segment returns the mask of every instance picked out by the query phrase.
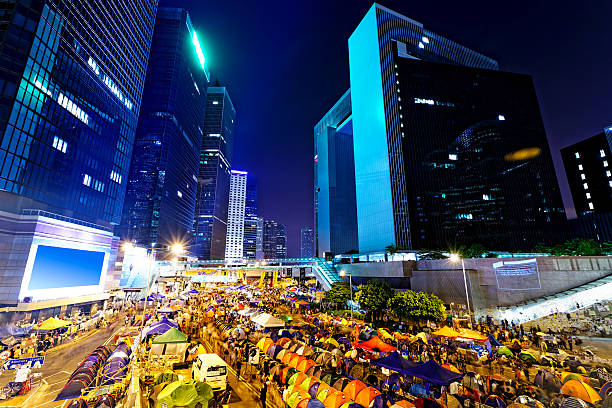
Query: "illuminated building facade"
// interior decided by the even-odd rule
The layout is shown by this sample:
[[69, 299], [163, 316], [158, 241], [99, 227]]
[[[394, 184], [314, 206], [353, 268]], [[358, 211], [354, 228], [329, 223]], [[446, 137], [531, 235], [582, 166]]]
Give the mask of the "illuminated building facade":
[[[112, 228], [120, 222], [134, 139], [137, 124], [157, 6], [156, 0], [115, 1], [112, 11], [96, 2], [48, 0], [44, 1], [7, 1], [0, 5], [1, 38], [0, 59], [2, 74], [0, 81], [0, 209], [6, 227], [0, 233], [0, 256], [0, 304], [10, 304], [26, 298], [33, 302], [49, 298], [99, 292], [107, 284], [105, 274], [107, 265], [115, 261], [108, 255], [97, 276], [104, 281], [97, 284], [90, 282], [67, 289], [48, 287], [22, 287], [28, 275], [46, 255], [37, 256], [39, 233], [50, 239], [42, 245], [77, 250], [110, 253], [113, 246]], [[92, 236], [77, 238], [84, 227]], [[63, 285], [60, 275], [53, 281]], [[61, 234], [54, 225], [61, 224]]]
[[225, 87], [209, 87], [207, 98], [202, 142], [199, 159], [199, 165], [198, 182], [193, 230], [192, 253], [201, 259], [222, 260], [225, 255], [229, 191], [231, 175], [231, 169], [233, 146], [233, 135], [236, 112], [229, 95]]
[[339, 254], [358, 249], [357, 217], [355, 187], [355, 167], [353, 145], [353, 131], [351, 111], [351, 95], [349, 90], [340, 99], [326, 114], [314, 128], [314, 148], [315, 152], [314, 165], [314, 171], [315, 189], [314, 194], [315, 224], [314, 238], [315, 242], [314, 253], [322, 257], [326, 253]]
[[530, 249], [538, 243], [562, 240], [566, 235], [565, 215], [535, 92], [530, 76], [499, 71], [496, 61], [425, 29], [422, 24], [375, 4], [368, 12], [348, 41], [359, 248], [361, 252], [379, 250], [391, 245], [408, 248], [447, 248], [463, 244], [480, 243], [494, 249]]
[[245, 210], [247, 182], [248, 173], [244, 171], [231, 170], [231, 176], [229, 196], [226, 239], [225, 256], [225, 261], [234, 261], [243, 259], [244, 230], [245, 224]]
[[134, 151], [123, 214], [121, 238], [140, 246], [149, 247], [154, 243], [162, 248], [178, 242], [189, 248], [193, 224], [198, 175], [199, 158], [204, 122], [204, 113], [208, 83], [205, 61], [199, 57], [203, 54], [188, 12], [184, 9], [159, 7], [150, 54], [141, 112], [134, 145]]
[[314, 257], [314, 232], [312, 228], [302, 228], [300, 232], [300, 238], [301, 258], [310, 258]]
[[257, 259], [257, 242], [258, 220], [258, 202], [257, 183], [255, 178], [250, 174], [247, 178], [245, 211], [244, 226], [243, 255], [243, 259]]

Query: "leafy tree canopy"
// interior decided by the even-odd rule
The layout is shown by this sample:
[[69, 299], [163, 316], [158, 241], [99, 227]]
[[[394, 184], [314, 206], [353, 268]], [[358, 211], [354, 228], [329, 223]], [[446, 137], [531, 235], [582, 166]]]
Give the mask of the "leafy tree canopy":
[[388, 300], [393, 296], [393, 291], [388, 283], [389, 282], [373, 279], [364, 284], [359, 286], [359, 290], [355, 296], [355, 300], [359, 303], [361, 307], [370, 311], [376, 314], [386, 309]]
[[332, 285], [330, 290], [326, 292], [324, 296], [324, 300], [328, 302], [333, 304], [336, 308], [343, 307], [346, 305], [347, 300], [349, 300], [351, 295], [350, 290], [349, 284], [345, 282], [337, 282]]
[[443, 303], [436, 295], [427, 293], [408, 290], [403, 292], [396, 293], [388, 302], [388, 308], [397, 316], [401, 318], [418, 321], [419, 320], [426, 320], [439, 321], [443, 320], [445, 308]]
[[604, 254], [604, 249], [609, 244], [604, 244], [604, 248], [600, 244], [592, 239], [576, 238], [551, 247], [539, 244], [535, 247], [534, 251], [538, 252], [547, 253], [554, 256], [596, 256]]

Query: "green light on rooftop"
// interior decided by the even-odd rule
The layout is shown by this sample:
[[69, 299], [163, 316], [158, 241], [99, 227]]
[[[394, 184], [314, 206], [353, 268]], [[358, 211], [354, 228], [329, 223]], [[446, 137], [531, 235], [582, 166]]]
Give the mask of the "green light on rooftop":
[[194, 30], [192, 38], [192, 42], [195, 47], [196, 53], [202, 69], [204, 69], [205, 65], [205, 58], [198, 40], [197, 35]]

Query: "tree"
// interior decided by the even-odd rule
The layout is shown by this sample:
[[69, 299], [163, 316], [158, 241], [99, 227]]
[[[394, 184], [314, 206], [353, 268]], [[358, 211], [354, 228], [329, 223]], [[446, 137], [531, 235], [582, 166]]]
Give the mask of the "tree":
[[324, 298], [325, 301], [330, 303], [337, 309], [345, 307], [347, 300], [349, 300], [351, 296], [349, 284], [345, 282], [337, 282], [332, 284], [331, 289], [325, 293]]
[[397, 317], [416, 321], [425, 320], [439, 321], [443, 320], [444, 316], [445, 307], [443, 303], [436, 295], [408, 290], [403, 292], [396, 293], [388, 302], [388, 306], [392, 313], [396, 315]]
[[447, 259], [448, 257], [440, 250], [427, 250], [423, 249], [418, 255], [418, 259], [421, 260], [432, 260]]
[[359, 286], [359, 290], [355, 296], [355, 300], [359, 303], [361, 307], [371, 312], [372, 320], [379, 316], [383, 310], [387, 307], [388, 300], [393, 296], [393, 291], [388, 283], [389, 282], [373, 279], [364, 284]]
[[484, 256], [487, 252], [485, 248], [482, 244], [474, 243], [469, 246], [463, 245], [459, 248], [458, 252], [462, 258], [480, 258]]
[[592, 239], [576, 238], [554, 246], [552, 247], [548, 247], [540, 244], [535, 247], [534, 251], [543, 253], [547, 253], [554, 256], [596, 256], [604, 254], [604, 250], [599, 243]]

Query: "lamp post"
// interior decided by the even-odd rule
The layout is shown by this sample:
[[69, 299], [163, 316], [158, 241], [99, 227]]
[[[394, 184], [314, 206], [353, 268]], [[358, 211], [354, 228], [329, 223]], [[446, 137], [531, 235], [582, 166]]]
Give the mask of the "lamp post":
[[[173, 244], [170, 248], [171, 252], [176, 256], [173, 260], [174, 265], [175, 269], [175, 279], [178, 286], [178, 256], [182, 255], [184, 248], [181, 244], [177, 243]], [[182, 286], [182, 280], [181, 283], [181, 290], [183, 289]], [[177, 286], [177, 293], [179, 288]]]
[[[351, 316], [351, 320], [353, 320], [353, 303], [352, 284], [352, 275], [349, 271], [348, 277], [349, 276], [350, 297], [351, 303], [350, 308]], [[346, 273], [343, 269], [340, 273], [341, 278], [346, 276]]]
[[470, 330], [472, 327], [472, 322], [470, 304], [467, 283], [467, 279], [464, 261], [458, 254], [451, 254], [450, 259], [453, 262], [461, 261], [463, 276], [465, 292], [467, 305], [467, 310], [469, 318], [469, 324]]

